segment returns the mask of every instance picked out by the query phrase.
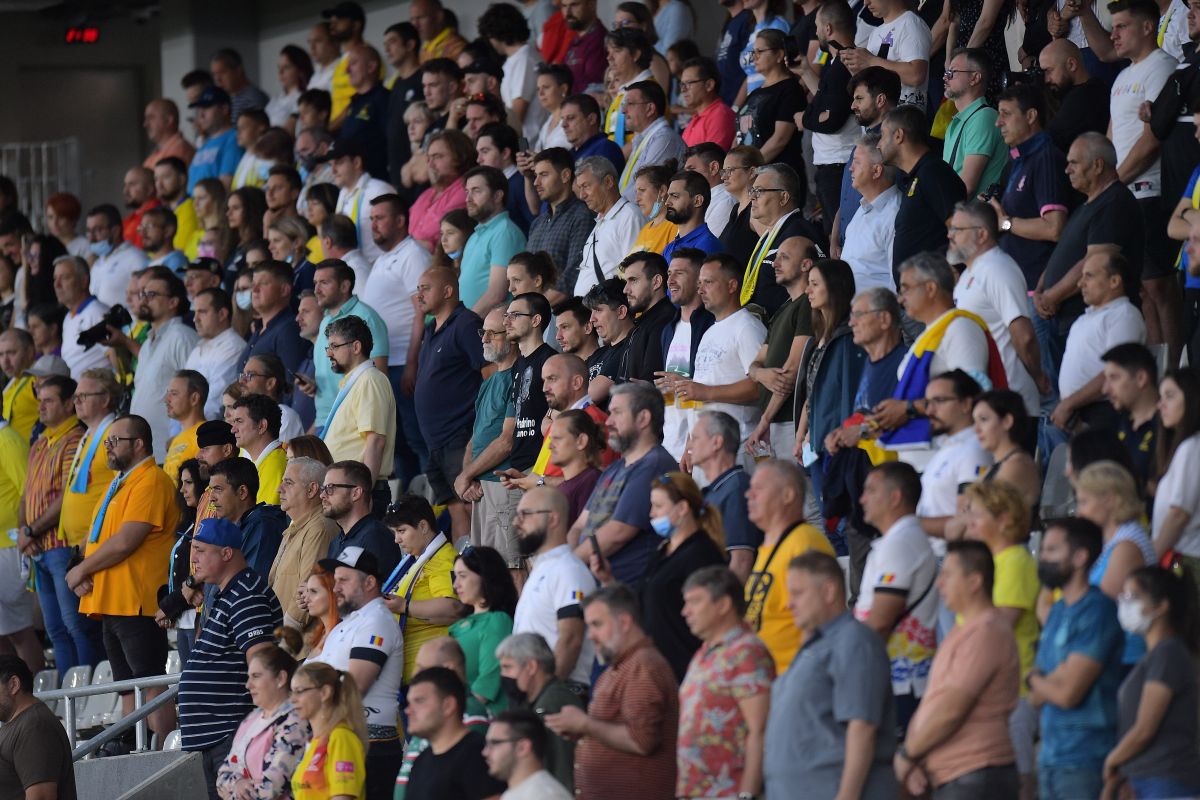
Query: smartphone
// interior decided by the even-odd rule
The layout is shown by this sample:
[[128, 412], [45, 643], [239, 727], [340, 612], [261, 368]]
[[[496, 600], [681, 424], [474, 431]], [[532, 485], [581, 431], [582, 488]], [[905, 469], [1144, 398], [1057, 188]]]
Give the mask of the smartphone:
[[526, 137], [523, 136], [519, 138], [518, 147], [518, 152], [526, 152], [530, 150], [529, 141]]
[[592, 533], [587, 536], [590, 542], [594, 553], [601, 563], [603, 564], [605, 560], [599, 544], [598, 539], [595, 533]]
[[294, 380], [305, 384], [315, 385], [315, 380], [313, 376], [298, 372], [294, 372], [293, 375]]

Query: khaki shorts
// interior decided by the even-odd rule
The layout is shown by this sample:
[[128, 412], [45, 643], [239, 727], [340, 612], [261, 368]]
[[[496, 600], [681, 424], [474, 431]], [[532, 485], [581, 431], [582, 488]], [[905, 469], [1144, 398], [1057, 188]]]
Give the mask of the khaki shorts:
[[17, 548], [13, 546], [0, 549], [0, 635], [10, 635], [31, 627], [33, 623], [33, 595], [26, 587], [27, 583], [20, 575], [19, 566], [20, 554]]

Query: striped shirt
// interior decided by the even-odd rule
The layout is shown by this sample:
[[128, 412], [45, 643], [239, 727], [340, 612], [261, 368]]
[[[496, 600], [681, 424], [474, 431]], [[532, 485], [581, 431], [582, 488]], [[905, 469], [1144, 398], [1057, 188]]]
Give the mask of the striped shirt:
[[183, 750], [200, 751], [211, 748], [236, 731], [243, 719], [254, 707], [245, 685], [247, 680], [246, 651], [256, 645], [270, 641], [275, 628], [282, 624], [281, 607], [265, 578], [246, 568], [231, 578], [225, 587], [215, 593], [179, 682], [178, 707]]
[[[85, 430], [77, 418], [73, 415], [56, 427], [46, 429], [34, 442], [30, 452], [28, 472], [23, 500], [25, 519], [30, 526], [61, 496], [68, 483], [70, 468]], [[45, 549], [53, 549], [67, 544], [66, 538], [62, 535], [56, 523], [40, 541]]]

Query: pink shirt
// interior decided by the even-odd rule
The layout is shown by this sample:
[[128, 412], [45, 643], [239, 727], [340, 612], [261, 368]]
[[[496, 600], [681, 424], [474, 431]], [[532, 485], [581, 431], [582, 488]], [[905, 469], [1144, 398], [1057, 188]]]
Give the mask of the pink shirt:
[[421, 193], [411, 207], [409, 225], [409, 234], [432, 252], [440, 237], [440, 224], [443, 216], [449, 211], [460, 208], [465, 208], [465, 179], [461, 176], [438, 195], [436, 187], [432, 186]]
[[735, 133], [735, 116], [731, 108], [722, 101], [718, 100], [701, 112], [692, 116], [682, 134], [682, 138], [689, 147], [706, 142], [713, 142], [727, 151], [732, 144]]

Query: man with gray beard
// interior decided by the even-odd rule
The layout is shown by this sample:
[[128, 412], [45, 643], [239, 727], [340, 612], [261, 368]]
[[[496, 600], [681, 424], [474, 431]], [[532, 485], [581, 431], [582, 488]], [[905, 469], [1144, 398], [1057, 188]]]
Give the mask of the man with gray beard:
[[505, 307], [497, 307], [488, 313], [479, 332], [485, 361], [497, 366], [496, 372], [483, 382], [477, 394], [472, 435], [466, 446], [465, 464], [454, 485], [455, 493], [471, 506], [471, 543], [493, 547], [503, 555], [511, 568], [519, 567], [520, 559], [511, 522], [521, 497], [521, 490], [502, 486], [496, 473], [509, 469], [516, 419], [507, 415], [515, 373], [513, 368], [519, 354], [517, 344], [508, 340], [505, 324]]

